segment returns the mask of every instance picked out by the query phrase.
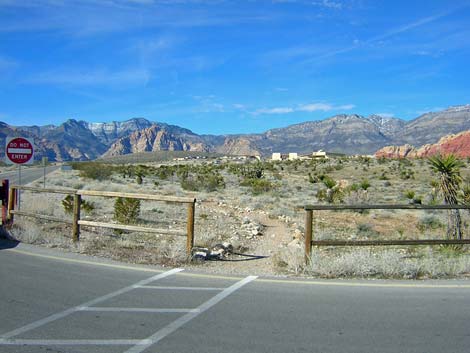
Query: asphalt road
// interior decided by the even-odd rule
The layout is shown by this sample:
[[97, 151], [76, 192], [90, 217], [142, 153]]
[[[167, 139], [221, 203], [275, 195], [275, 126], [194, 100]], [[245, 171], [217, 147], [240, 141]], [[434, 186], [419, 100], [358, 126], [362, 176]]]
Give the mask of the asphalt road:
[[[39, 167], [21, 166], [21, 184], [24, 185], [29, 183], [38, 179], [43, 179], [44, 171], [43, 167]], [[14, 170], [7, 171], [0, 174], [0, 179], [9, 179], [10, 184], [19, 184], [19, 173], [17, 168]], [[47, 185], [47, 174], [59, 168], [58, 166], [47, 166], [46, 169], [46, 187]]]
[[177, 269], [159, 269], [125, 265], [73, 255], [66, 255], [28, 246], [10, 247], [4, 242], [0, 254], [0, 353], [43, 352], [167, 352], [212, 352], [216, 353], [247, 352], [440, 352], [470, 352], [470, 281], [413, 282], [276, 280], [251, 277], [213, 277]]

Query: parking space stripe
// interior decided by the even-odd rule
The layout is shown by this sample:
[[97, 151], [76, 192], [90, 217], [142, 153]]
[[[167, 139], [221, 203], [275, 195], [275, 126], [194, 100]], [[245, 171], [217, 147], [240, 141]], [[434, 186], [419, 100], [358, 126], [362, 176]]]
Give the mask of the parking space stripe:
[[182, 313], [195, 312], [199, 312], [199, 309], [181, 308], [136, 308], [114, 307], [84, 307], [79, 309], [80, 311], [95, 312], [131, 312], [154, 313]]
[[31, 345], [40, 345], [49, 346], [68, 345], [72, 346], [87, 345], [98, 345], [96, 346], [105, 345], [126, 345], [130, 346], [147, 344], [150, 343], [143, 340], [128, 339], [126, 340], [113, 339], [107, 340], [54, 340], [32, 339], [0, 339], [0, 344], [5, 345], [20, 345], [24, 346]]
[[0, 339], [7, 339], [24, 333], [40, 327], [54, 321], [65, 317], [71, 314], [80, 310], [80, 308], [89, 307], [128, 292], [140, 286], [145, 285], [166, 277], [170, 276], [179, 272], [183, 271], [183, 269], [176, 268], [166, 272], [156, 275], [144, 280], [138, 282], [133, 285], [126, 287], [116, 291], [97, 298], [87, 302], [75, 307], [67, 309], [63, 311], [49, 316], [4, 334], [0, 335]]
[[168, 290], [195, 291], [222, 291], [226, 288], [206, 287], [181, 287], [161, 286], [141, 286], [137, 288], [150, 289]]
[[202, 313], [206, 311], [224, 299], [231, 294], [257, 278], [257, 276], [249, 276], [225, 289], [198, 307], [199, 312], [192, 312], [184, 315], [158, 331], [144, 340], [148, 343], [143, 343], [144, 339], [139, 345], [135, 345], [124, 353], [140, 353], [149, 347], [155, 344], [164, 338], [171, 334], [190, 321]]

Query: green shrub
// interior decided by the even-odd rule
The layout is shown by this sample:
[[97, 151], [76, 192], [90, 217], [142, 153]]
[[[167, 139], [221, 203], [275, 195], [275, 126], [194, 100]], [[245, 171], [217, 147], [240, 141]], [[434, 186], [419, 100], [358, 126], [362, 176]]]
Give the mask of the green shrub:
[[90, 179], [99, 180], [99, 181], [109, 179], [113, 173], [113, 168], [112, 166], [97, 162], [76, 162], [72, 164], [72, 168], [80, 171], [80, 176], [86, 178]]
[[439, 219], [433, 216], [429, 215], [426, 215], [420, 218], [418, 223], [417, 228], [422, 231], [426, 230], [433, 229], [433, 230], [438, 229], [444, 226]]
[[[62, 201], [62, 205], [66, 214], [71, 214], [73, 213], [73, 209], [74, 197], [71, 195], [67, 195]], [[82, 199], [81, 202], [81, 210], [82, 210], [88, 213], [92, 212], [95, 208], [95, 207], [93, 203]]]
[[361, 189], [366, 190], [371, 186], [370, 182], [366, 179], [363, 179], [360, 184]]
[[127, 198], [118, 197], [115, 202], [114, 207], [114, 219], [120, 223], [125, 224], [132, 224], [137, 222], [138, 217], [140, 213], [141, 202], [139, 199]]
[[272, 190], [275, 188], [275, 184], [265, 179], [252, 179], [251, 184], [252, 192], [254, 195], [258, 195]]
[[212, 192], [221, 189], [225, 188], [225, 182], [223, 176], [217, 171], [212, 171], [212, 173], [206, 172], [199, 172], [195, 174], [182, 174], [180, 182], [181, 187], [185, 190], [192, 191], [199, 191], [204, 190], [208, 192]]

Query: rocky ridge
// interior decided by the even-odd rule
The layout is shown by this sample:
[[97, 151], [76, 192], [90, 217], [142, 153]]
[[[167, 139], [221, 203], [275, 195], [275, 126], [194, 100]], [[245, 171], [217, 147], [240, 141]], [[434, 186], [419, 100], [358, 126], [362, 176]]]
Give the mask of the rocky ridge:
[[453, 154], [461, 158], [470, 158], [470, 131], [465, 131], [460, 133], [448, 135], [443, 137], [435, 144], [426, 144], [418, 148], [408, 144], [401, 146], [387, 146], [377, 151], [374, 155], [378, 158], [384, 157], [387, 158], [418, 158], [427, 157], [439, 154], [444, 155]]

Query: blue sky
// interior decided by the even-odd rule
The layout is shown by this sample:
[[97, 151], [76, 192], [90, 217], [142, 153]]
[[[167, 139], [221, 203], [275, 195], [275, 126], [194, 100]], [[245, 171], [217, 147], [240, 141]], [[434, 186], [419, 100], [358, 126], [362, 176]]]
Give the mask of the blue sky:
[[389, 0], [238, 0], [0, 0], [0, 120], [13, 125], [32, 125], [59, 124], [70, 118], [94, 122], [121, 121], [136, 117], [178, 125], [200, 133], [218, 134], [259, 132], [304, 121], [323, 119], [340, 113], [375, 114], [411, 119], [425, 112], [470, 103], [470, 0], [413, 1]]

